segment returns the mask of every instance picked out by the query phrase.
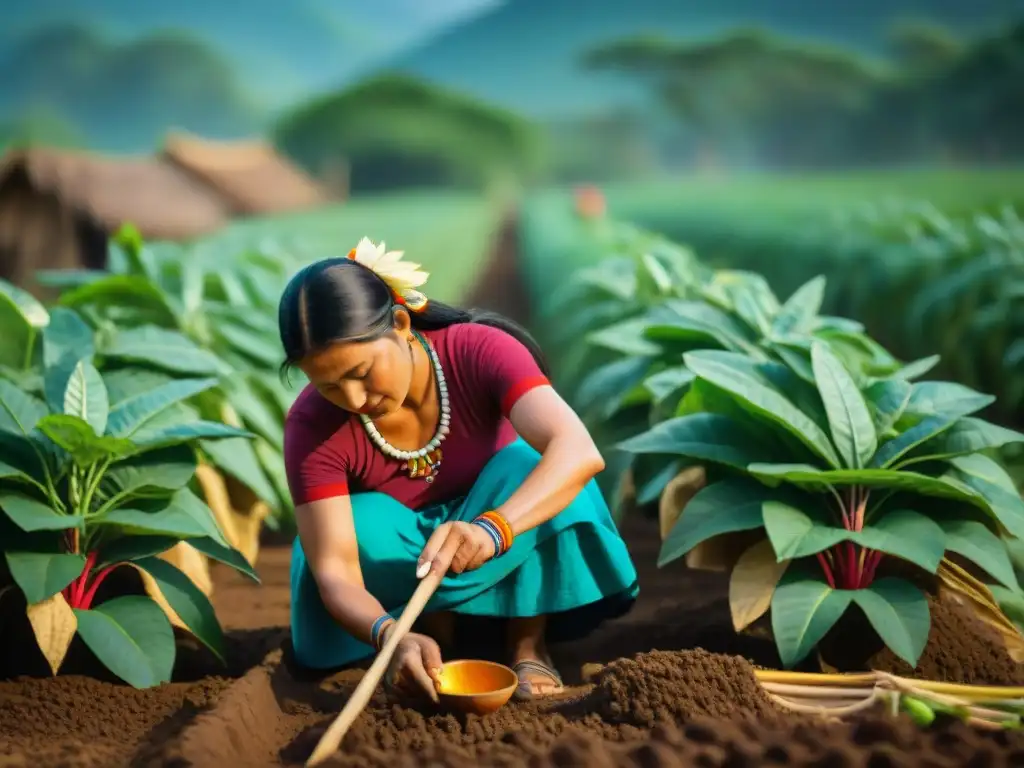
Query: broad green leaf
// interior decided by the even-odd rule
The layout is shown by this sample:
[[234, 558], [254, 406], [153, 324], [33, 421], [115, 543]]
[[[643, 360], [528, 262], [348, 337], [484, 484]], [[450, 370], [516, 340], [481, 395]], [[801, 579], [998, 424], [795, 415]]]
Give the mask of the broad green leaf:
[[108, 276], [110, 271], [103, 269], [58, 269], [35, 270], [34, 279], [39, 285], [59, 289], [75, 288], [95, 282]]
[[655, 402], [659, 402], [665, 398], [677, 393], [681, 393], [682, 389], [693, 381], [695, 375], [683, 366], [675, 366], [660, 371], [646, 378], [643, 383], [644, 387], [649, 391]]
[[640, 473], [641, 462], [634, 462], [634, 477], [637, 487], [636, 502], [640, 505], [648, 504], [658, 500], [662, 492], [668, 484], [688, 462], [677, 460], [659, 461], [655, 472]]
[[803, 661], [839, 620], [850, 604], [853, 592], [843, 590], [833, 590], [822, 579], [814, 577], [807, 568], [796, 568], [791, 565], [782, 577], [773, 594], [771, 606], [771, 618], [773, 633], [783, 666], [788, 669]]
[[101, 350], [104, 356], [115, 359], [147, 364], [159, 369], [181, 374], [201, 377], [214, 376], [227, 372], [226, 367], [211, 353], [197, 346], [183, 334], [154, 326], [142, 326], [120, 330], [108, 346]]
[[911, 381], [927, 373], [935, 367], [941, 359], [939, 355], [932, 355], [909, 363], [902, 367], [895, 375], [906, 381]]
[[912, 667], [916, 667], [927, 642], [931, 626], [930, 613], [926, 597], [922, 591], [908, 581], [895, 578], [881, 578], [866, 588], [849, 592], [852, 599], [864, 612], [873, 628], [888, 648]]
[[78, 622], [78, 633], [86, 645], [107, 668], [121, 679], [136, 688], [148, 688], [170, 681], [176, 651], [173, 630], [164, 612], [149, 597], [125, 596], [115, 598], [89, 610], [74, 609]]
[[874, 383], [865, 389], [863, 393], [868, 406], [871, 411], [877, 434], [880, 436], [892, 429], [903, 413], [910, 399], [911, 389], [909, 382], [899, 379], [886, 379]]
[[6, 280], [0, 279], [0, 295], [6, 299], [16, 308], [18, 313], [27, 325], [34, 329], [44, 329], [50, 321], [50, 316], [45, 307], [31, 294], [27, 291], [18, 287]]
[[1018, 538], [1024, 537], [1024, 503], [1012, 479], [998, 463], [980, 453], [957, 457], [951, 460], [952, 468], [942, 479], [959, 481], [967, 489], [976, 494], [984, 500], [986, 510], [990, 510], [1009, 533]]
[[80, 418], [92, 428], [96, 435], [103, 435], [106, 430], [109, 410], [109, 400], [107, 391], [101, 375], [92, 363], [86, 360], [80, 360], [71, 373], [64, 392], [62, 413]]
[[50, 321], [43, 334], [43, 357], [44, 367], [48, 369], [58, 364], [63, 360], [69, 358], [76, 362], [82, 359], [90, 359], [95, 351], [95, 332], [78, 313], [65, 307], [57, 306], [51, 310]]
[[746, 470], [766, 483], [787, 482], [804, 489], [819, 492], [827, 491], [830, 487], [851, 486], [864, 486], [872, 488], [888, 488], [961, 501], [971, 504], [985, 511], [989, 511], [989, 504], [979, 491], [945, 477], [937, 478], [902, 470], [880, 469], [845, 470], [822, 470], [811, 465], [791, 464], [751, 463]]
[[26, 291], [5, 280], [0, 279], [0, 328], [4, 329], [0, 336], [0, 362], [16, 369], [23, 369], [30, 364], [35, 344], [41, 330], [45, 328], [49, 321], [49, 316], [42, 304]]
[[812, 278], [798, 288], [784, 303], [772, 322], [772, 335], [779, 335], [811, 331], [813, 318], [820, 312], [826, 285], [825, 276], [819, 275]]
[[766, 501], [763, 510], [764, 524], [779, 561], [811, 556], [829, 549], [840, 542], [849, 540], [862, 547], [887, 553], [909, 561], [930, 573], [935, 573], [946, 549], [945, 535], [942, 528], [929, 518], [910, 510], [895, 510], [887, 512], [858, 531], [848, 530], [843, 527], [837, 511], [830, 514], [819, 504], [807, 503], [800, 508], [777, 501]]
[[29, 476], [21, 469], [8, 464], [2, 460], [0, 460], [0, 479], [19, 480], [30, 480]]
[[156, 500], [137, 498], [130, 501], [130, 505], [114, 509], [92, 519], [92, 525], [114, 526], [132, 534], [151, 535], [169, 535], [181, 538], [208, 537], [223, 545], [227, 544], [208, 507], [187, 488], [183, 488], [168, 498]]
[[646, 454], [651, 453], [676, 455], [726, 464], [742, 469], [748, 465], [771, 457], [778, 447], [765, 444], [745, 425], [720, 414], [708, 413], [697, 413], [662, 422], [646, 432], [617, 444], [616, 449], [636, 454]]
[[277, 501], [270, 506], [275, 510], [279, 509], [282, 502], [287, 506], [291, 507], [291, 495], [285, 468], [282, 449], [274, 446], [262, 439], [256, 439], [254, 443], [255, 452], [262, 468], [277, 494]]
[[687, 367], [698, 376], [731, 393], [761, 415], [779, 424], [818, 455], [838, 469], [841, 463], [828, 438], [818, 425], [777, 390], [749, 374], [745, 369], [748, 358], [735, 353], [707, 350], [684, 353], [684, 361]]
[[236, 438], [251, 438], [256, 437], [250, 432], [218, 422], [197, 420], [189, 422], [174, 424], [167, 426], [155, 427], [151, 424], [141, 429], [132, 436], [131, 442], [141, 450], [149, 450], [202, 440], [220, 440]]
[[0, 364], [0, 378], [5, 379], [19, 389], [23, 391], [34, 395], [42, 393], [43, 385], [43, 380], [41, 372], [37, 367], [21, 370], [17, 370], [6, 365]]
[[109, 436], [97, 436], [90, 425], [76, 415], [48, 415], [39, 422], [39, 430], [58, 446], [67, 452], [78, 465], [84, 467], [109, 458], [117, 458], [128, 455], [134, 451], [135, 447], [130, 441]]
[[115, 409], [126, 401], [144, 394], [174, 381], [176, 377], [166, 372], [131, 365], [121, 368], [117, 368], [110, 370], [104, 369], [102, 373], [108, 392], [111, 410]]
[[278, 447], [283, 446], [283, 415], [279, 410], [273, 396], [254, 383], [256, 378], [266, 378], [264, 375], [242, 378], [231, 382], [229, 388], [229, 402], [241, 418], [245, 427], [261, 435]]
[[189, 538], [188, 543], [197, 550], [208, 557], [231, 567], [247, 576], [257, 584], [261, 581], [258, 575], [242, 554], [236, 549], [226, 544], [222, 544], [210, 537]]
[[29, 604], [39, 603], [64, 589], [84, 571], [85, 559], [84, 555], [47, 552], [19, 551], [6, 551], [5, 556], [12, 578], [24, 594]]
[[882, 443], [871, 461], [869, 467], [875, 469], [892, 467], [897, 464], [898, 460], [916, 447], [927, 441], [932, 439], [951, 427], [954, 421], [945, 417], [929, 416], [895, 437]]
[[979, 566], [992, 576], [1009, 587], [1016, 588], [1018, 584], [1009, 555], [1003, 541], [986, 526], [982, 522], [964, 517], [955, 517], [941, 515], [936, 517], [936, 521], [945, 533], [947, 550], [960, 555]]
[[272, 506], [277, 506], [278, 500], [277, 493], [269, 481], [256, 455], [252, 440], [235, 438], [201, 443], [202, 450], [207, 453], [218, 468], [230, 475], [249, 488], [252, 492]]
[[933, 416], [953, 421], [981, 410], [995, 401], [995, 397], [983, 394], [957, 383], [936, 381], [914, 383], [909, 401], [905, 412], [921, 416]]
[[189, 379], [173, 379], [156, 388], [138, 393], [121, 401], [111, 410], [108, 429], [110, 434], [121, 437], [131, 437], [152, 418], [172, 405], [216, 386], [218, 382], [217, 378]]
[[[178, 544], [182, 540], [177, 536], [155, 535], [133, 535], [122, 537], [114, 538], [102, 544], [95, 568], [100, 568], [119, 563], [133, 562], [145, 558], [162, 554]], [[189, 538], [188, 543], [193, 545], [197, 538]]]
[[580, 385], [577, 391], [575, 400], [578, 409], [583, 412], [595, 409], [600, 418], [606, 418], [616, 411], [626, 394], [643, 381], [653, 362], [651, 358], [630, 356], [619, 359], [600, 367], [589, 374]]
[[0, 507], [15, 524], [23, 531], [29, 532], [49, 530], [64, 530], [80, 527], [84, 520], [80, 517], [61, 514], [42, 502], [14, 491], [0, 490]]
[[162, 291], [152, 282], [144, 277], [133, 275], [110, 275], [104, 279], [93, 282], [62, 294], [58, 303], [66, 307], [77, 308], [94, 305], [106, 310], [116, 307], [129, 307], [141, 309], [151, 313], [155, 319], [168, 323], [177, 323], [177, 318], [167, 301]]
[[827, 416], [832, 439], [847, 468], [860, 468], [866, 465], [877, 449], [877, 437], [870, 412], [854, 380], [843, 364], [824, 343], [816, 341], [811, 346], [811, 357], [814, 374]]
[[972, 417], [965, 417], [960, 419], [949, 428], [918, 446], [913, 453], [900, 462], [901, 467], [918, 462], [950, 458], [1001, 447], [1014, 442], [1024, 442], [1024, 434]]
[[282, 354], [280, 347], [280, 341], [275, 337], [269, 338], [265, 335], [257, 333], [233, 323], [217, 323], [214, 327], [214, 332], [226, 345], [256, 364], [269, 369], [273, 369], [280, 365]]
[[44, 403], [36, 398], [22, 391], [8, 381], [0, 379], [0, 431], [10, 432], [17, 435], [29, 435], [38, 422], [47, 414], [47, 409]]
[[648, 317], [644, 334], [646, 338], [654, 341], [695, 343], [704, 346], [710, 343], [716, 343], [726, 349], [745, 352], [751, 348], [751, 343], [746, 337], [750, 335], [728, 314], [703, 302], [678, 300], [672, 300], [652, 310]]
[[205, 645], [223, 662], [224, 658], [224, 638], [222, 630], [210, 601], [186, 574], [167, 561], [154, 557], [149, 557], [135, 561], [136, 565], [144, 570], [152, 576], [167, 602], [193, 635]]
[[660, 346], [646, 339], [644, 334], [647, 327], [647, 320], [643, 318], [633, 318], [587, 334], [585, 338], [587, 343], [612, 350], [627, 355], [654, 356], [659, 355], [662, 351]]
[[722, 534], [756, 529], [763, 526], [762, 505], [774, 497], [771, 490], [758, 483], [743, 479], [734, 479], [711, 484], [699, 490], [687, 504], [683, 512], [663, 543], [658, 558], [658, 567], [662, 566], [684, 555], [702, 542]]
[[776, 342], [768, 342], [767, 345], [783, 362], [790, 369], [802, 380], [813, 385], [815, 384], [813, 369], [809, 357], [804, 351], [791, 348], [784, 343]]
[[113, 464], [104, 475], [103, 483], [105, 488], [109, 486], [114, 492], [129, 493], [144, 493], [150, 491], [162, 492], [168, 490], [176, 490], [185, 486], [195, 474], [197, 463], [195, 451], [187, 445], [179, 445], [138, 454]]

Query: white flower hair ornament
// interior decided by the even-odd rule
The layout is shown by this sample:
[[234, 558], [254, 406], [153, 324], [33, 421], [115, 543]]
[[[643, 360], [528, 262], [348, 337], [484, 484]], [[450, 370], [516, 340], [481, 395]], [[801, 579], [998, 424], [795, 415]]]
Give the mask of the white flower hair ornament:
[[426, 283], [430, 273], [423, 271], [418, 263], [402, 261], [403, 251], [387, 251], [383, 241], [377, 246], [365, 236], [348, 254], [348, 258], [368, 268], [380, 277], [391, 289], [396, 302], [415, 312], [423, 311], [428, 303], [427, 297], [416, 289]]

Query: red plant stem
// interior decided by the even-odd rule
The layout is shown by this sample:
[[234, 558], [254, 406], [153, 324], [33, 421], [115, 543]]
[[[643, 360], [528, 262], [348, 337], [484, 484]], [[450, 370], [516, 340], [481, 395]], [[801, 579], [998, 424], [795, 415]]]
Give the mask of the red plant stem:
[[874, 556], [870, 558], [869, 564], [866, 569], [865, 583], [864, 586], [870, 585], [874, 580], [879, 564], [883, 558], [883, 554], [880, 550], [870, 553]]
[[89, 577], [98, 557], [98, 553], [94, 551], [87, 555], [83, 570], [80, 575], [70, 586], [70, 602], [73, 607], [80, 607]]
[[822, 552], [817, 553], [817, 557], [825, 575], [827, 582], [832, 589], [836, 589], [836, 585], [832, 570], [825, 556]]
[[79, 607], [86, 610], [89, 609], [95, 597], [97, 590], [106, 578], [121, 563], [116, 563], [103, 569], [97, 574], [90, 587], [84, 596]]
[[857, 558], [855, 548], [852, 541], [846, 540], [847, 565], [846, 582], [848, 588], [855, 589], [859, 582], [859, 576], [857, 566]]

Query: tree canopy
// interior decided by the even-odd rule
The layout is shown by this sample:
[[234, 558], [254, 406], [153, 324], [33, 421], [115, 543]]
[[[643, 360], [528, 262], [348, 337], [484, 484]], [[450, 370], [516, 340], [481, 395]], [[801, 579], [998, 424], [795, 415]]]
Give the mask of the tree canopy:
[[495, 174], [508, 173], [528, 177], [539, 169], [541, 147], [536, 127], [517, 115], [409, 76], [392, 74], [372, 78], [344, 91], [320, 97], [282, 117], [272, 132], [278, 148], [312, 173], [319, 174], [340, 160], [349, 164], [352, 189], [365, 191], [405, 186], [436, 185], [472, 187], [484, 184]]

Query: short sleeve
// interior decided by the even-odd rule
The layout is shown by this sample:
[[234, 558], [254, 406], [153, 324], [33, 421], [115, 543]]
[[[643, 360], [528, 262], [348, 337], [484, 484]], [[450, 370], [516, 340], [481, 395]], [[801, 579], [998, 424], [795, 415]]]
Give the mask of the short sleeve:
[[290, 413], [285, 422], [283, 446], [285, 470], [293, 503], [296, 507], [308, 503], [333, 497], [348, 495], [349, 461], [332, 443], [333, 429], [327, 429], [298, 414]]
[[490, 393], [495, 398], [503, 416], [508, 417], [513, 407], [522, 396], [533, 389], [550, 384], [531, 352], [524, 344], [504, 330], [479, 324], [468, 324], [460, 328], [460, 345], [465, 345], [460, 356], [469, 367], [472, 380], [482, 391]]

